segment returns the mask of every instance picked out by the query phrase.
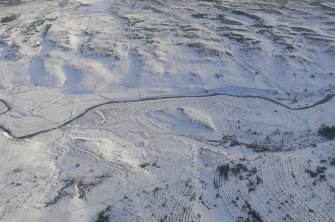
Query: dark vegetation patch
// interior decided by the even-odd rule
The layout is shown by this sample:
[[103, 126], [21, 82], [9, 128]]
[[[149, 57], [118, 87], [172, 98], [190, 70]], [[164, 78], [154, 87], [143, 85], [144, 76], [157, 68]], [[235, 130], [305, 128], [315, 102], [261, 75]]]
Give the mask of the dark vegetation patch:
[[48, 207], [57, 203], [61, 198], [69, 195], [68, 191], [67, 193], [67, 188], [68, 188], [73, 185], [75, 181], [72, 179], [73, 180], [64, 181], [66, 182], [64, 186], [58, 191], [56, 196], [50, 201], [46, 203], [45, 202], [45, 207]]
[[232, 164], [228, 163], [227, 164], [219, 165], [216, 170], [218, 176], [214, 178], [214, 187], [215, 189], [219, 189], [219, 188], [224, 185], [222, 183], [228, 180], [230, 176], [233, 176], [237, 178], [242, 181], [242, 180], [247, 181], [246, 186], [248, 187], [248, 191], [251, 192], [256, 190], [257, 185], [261, 184], [264, 181], [257, 174], [257, 169], [254, 167], [250, 168], [250, 169], [245, 165], [241, 163], [236, 164], [232, 163]]
[[331, 165], [335, 166], [335, 157], [333, 157], [330, 161], [330, 165]]
[[252, 209], [248, 211], [248, 214], [255, 220], [253, 221], [262, 222], [263, 221], [259, 213], [253, 209]]
[[24, 3], [20, 0], [0, 0], [0, 5], [9, 6], [13, 6], [18, 5]]
[[65, 183], [63, 187], [59, 190], [58, 191], [56, 195], [53, 199], [46, 203], [45, 202], [45, 207], [48, 207], [55, 204], [59, 201], [64, 197], [78, 195], [79, 200], [80, 199], [85, 199], [86, 194], [94, 187], [101, 183], [104, 179], [105, 177], [103, 174], [102, 176], [98, 176], [93, 179], [95, 179], [94, 181], [86, 182], [84, 180], [78, 179], [71, 179], [63, 181], [65, 182]]
[[140, 163], [139, 166], [139, 167], [143, 169], [144, 168], [150, 165], [150, 163], [146, 162], [142, 162], [144, 163]]
[[190, 43], [186, 45], [191, 48], [192, 48], [199, 54], [205, 56], [211, 56], [218, 57], [222, 55], [223, 54], [220, 50], [212, 48], [210, 48], [206, 45], [202, 43], [198, 42], [194, 42], [196, 43]]
[[222, 178], [223, 177], [226, 181], [228, 178], [228, 174], [230, 169], [230, 165], [228, 164], [224, 164], [226, 165], [221, 165], [217, 167], [217, 169], [219, 173], [220, 178]]
[[251, 19], [257, 20], [258, 21], [262, 20], [259, 16], [252, 14], [242, 11], [238, 10], [233, 10], [232, 13], [238, 15], [247, 17]]
[[324, 174], [326, 169], [327, 169], [326, 167], [322, 167], [318, 166], [315, 171], [308, 169], [306, 169], [306, 173], [307, 173], [313, 178], [314, 178], [320, 175], [320, 174]]
[[190, 15], [194, 18], [208, 18], [211, 16], [208, 14], [201, 13], [198, 13]]
[[318, 128], [318, 133], [319, 135], [324, 137], [330, 140], [334, 139], [335, 137], [335, 126], [333, 126], [321, 125], [319, 129]]
[[225, 146], [223, 147], [233, 147], [239, 145], [240, 145], [238, 141], [235, 136], [225, 135], [224, 135], [221, 140], [221, 143], [219, 143]]
[[85, 183], [84, 185], [82, 181], [79, 181], [77, 184], [78, 193], [79, 197], [79, 199], [83, 199], [85, 197], [85, 193], [84, 188], [85, 190]]
[[261, 131], [257, 132], [250, 129], [247, 131], [240, 132], [247, 136], [244, 142], [240, 143], [256, 152], [277, 152], [295, 150], [305, 148], [310, 146], [315, 147], [317, 143], [324, 141], [324, 138], [321, 138], [317, 133], [310, 130], [303, 130], [298, 132], [290, 131], [284, 131], [277, 129], [272, 132], [266, 134]]
[[243, 210], [247, 212], [248, 216], [247, 218], [239, 217], [237, 221], [240, 222], [263, 222], [263, 220], [260, 214], [254, 209], [253, 209], [248, 201], [245, 201], [245, 203], [242, 208], [243, 208]]
[[226, 17], [225, 15], [221, 14], [217, 16], [217, 20], [221, 21], [223, 24], [228, 25], [235, 25], [240, 26], [244, 25], [243, 23], [237, 20], [233, 20]]
[[11, 22], [17, 19], [17, 16], [13, 14], [13, 15], [6, 16], [1, 18], [0, 24], [1, 23], [6, 23]]
[[313, 183], [313, 185], [316, 185], [318, 180], [320, 182], [324, 181], [328, 181], [327, 180], [325, 172], [327, 169], [326, 167], [322, 166], [323, 167], [317, 166], [317, 168], [315, 170], [307, 169], [304, 171], [310, 175], [310, 177], [315, 179]]
[[14, 170], [13, 168], [13, 173], [19, 173], [23, 171], [21, 168], [15, 168]]
[[95, 221], [96, 222], [109, 222], [110, 220], [110, 214], [109, 214], [111, 210], [111, 206], [106, 207], [104, 210], [103, 210], [98, 213], [97, 218]]

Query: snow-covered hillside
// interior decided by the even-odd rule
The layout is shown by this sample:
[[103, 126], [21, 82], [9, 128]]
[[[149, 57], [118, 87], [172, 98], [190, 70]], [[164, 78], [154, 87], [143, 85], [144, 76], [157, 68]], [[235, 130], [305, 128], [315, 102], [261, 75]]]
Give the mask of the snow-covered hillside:
[[321, 125], [335, 126], [335, 3], [331, 0], [241, 0], [194, 0], [190, 1], [160, 0], [85, 0], [43, 1], [0, 0], [0, 221], [247, 221], [335, 221], [335, 142], [317, 132]]

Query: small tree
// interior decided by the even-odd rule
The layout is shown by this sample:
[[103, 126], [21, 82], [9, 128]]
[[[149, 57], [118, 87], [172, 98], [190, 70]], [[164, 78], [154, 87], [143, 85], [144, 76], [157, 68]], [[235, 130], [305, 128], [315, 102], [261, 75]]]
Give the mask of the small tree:
[[219, 171], [219, 176], [221, 177], [223, 176], [226, 181], [228, 178], [228, 174], [230, 169], [230, 165], [229, 164], [225, 164], [225, 165], [218, 166], [217, 170]]
[[324, 125], [321, 125], [318, 131], [318, 134], [324, 137], [325, 137], [330, 140], [335, 138], [335, 126], [327, 126], [323, 124]]

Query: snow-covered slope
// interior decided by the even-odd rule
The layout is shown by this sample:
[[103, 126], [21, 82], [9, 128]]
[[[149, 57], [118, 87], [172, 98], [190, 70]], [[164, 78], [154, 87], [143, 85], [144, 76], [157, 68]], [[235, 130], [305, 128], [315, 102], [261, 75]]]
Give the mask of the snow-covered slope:
[[0, 151], [0, 221], [126, 221], [334, 221], [335, 193], [335, 143], [317, 133], [322, 124], [335, 125], [335, 3], [331, 0], [286, 0], [201, 1], [149, 0], [87, 0], [43, 1], [0, 0]]

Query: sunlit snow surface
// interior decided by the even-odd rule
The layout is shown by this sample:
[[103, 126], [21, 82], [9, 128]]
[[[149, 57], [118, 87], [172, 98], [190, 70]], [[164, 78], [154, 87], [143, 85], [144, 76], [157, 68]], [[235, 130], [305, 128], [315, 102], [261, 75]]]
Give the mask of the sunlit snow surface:
[[318, 135], [317, 130], [322, 124], [333, 125], [335, 120], [335, 4], [333, 0], [309, 1], [282, 0], [220, 1], [149, 1], [110, 1], [40, 1], [0, 0], [0, 221], [95, 221], [107, 216], [112, 221], [335, 221], [335, 143]]

